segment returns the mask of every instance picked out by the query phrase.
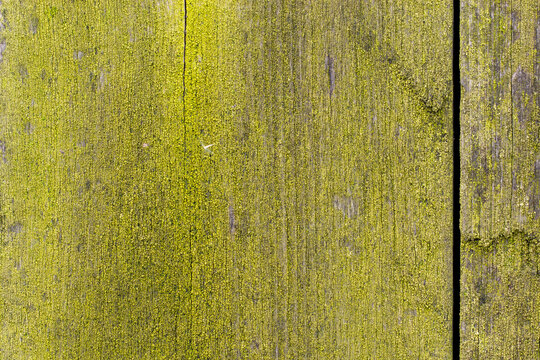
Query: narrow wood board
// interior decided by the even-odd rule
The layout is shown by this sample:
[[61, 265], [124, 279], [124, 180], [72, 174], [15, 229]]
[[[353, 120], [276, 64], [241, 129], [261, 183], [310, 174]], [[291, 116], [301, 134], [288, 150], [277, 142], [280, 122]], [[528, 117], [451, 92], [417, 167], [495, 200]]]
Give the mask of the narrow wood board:
[[461, 114], [461, 227], [462, 231], [461, 354], [464, 359], [519, 358], [540, 359], [540, 273], [539, 269], [540, 163], [540, 96], [540, 4], [536, 0], [516, 1], [464, 1], [461, 5], [461, 52], [460, 56], [462, 93]]

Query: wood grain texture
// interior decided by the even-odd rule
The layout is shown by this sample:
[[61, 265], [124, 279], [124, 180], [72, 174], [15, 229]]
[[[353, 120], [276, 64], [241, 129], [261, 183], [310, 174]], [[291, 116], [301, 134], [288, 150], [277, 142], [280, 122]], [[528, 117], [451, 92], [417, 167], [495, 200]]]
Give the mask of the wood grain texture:
[[461, 354], [466, 359], [503, 358], [540, 359], [540, 295], [539, 256], [540, 145], [539, 138], [540, 124], [539, 97], [540, 75], [540, 4], [536, 1], [517, 1], [463, 1], [461, 7], [461, 74], [462, 93], [461, 116], [462, 189], [461, 196], [462, 261]]
[[[446, 42], [430, 42], [422, 27], [407, 26], [401, 16], [421, 21], [428, 12], [450, 24], [448, 6], [420, 3], [407, 5], [346, 2], [284, 2], [246, 3], [241, 13], [241, 56], [244, 60], [239, 66], [243, 87], [236, 98], [239, 110], [221, 141], [228, 146], [213, 158], [228, 185], [226, 192], [229, 216], [222, 220], [226, 229], [232, 208], [238, 225], [231, 234], [228, 271], [231, 282], [227, 304], [234, 329], [229, 350], [241, 358], [336, 358], [450, 358], [451, 288], [451, 202], [450, 153], [450, 109], [444, 101], [450, 89], [434, 87], [426, 73], [438, 71], [439, 79], [448, 80], [449, 59], [440, 62], [435, 71], [430, 64], [406, 62], [412, 42], [419, 47], [419, 57], [444, 51], [432, 47], [448, 45], [451, 33], [446, 31]], [[442, 105], [437, 111], [420, 93], [430, 93]], [[225, 205], [212, 211], [226, 217]]]
[[[187, 15], [182, 1], [94, 1], [85, 6], [59, 1], [2, 1], [5, 46], [0, 67], [3, 111], [0, 132], [2, 213], [0, 354], [3, 358], [320, 359], [451, 358], [451, 75], [451, 3], [447, 1], [245, 1], [187, 1]], [[186, 24], [187, 45], [184, 49], [183, 29]]]
[[180, 342], [183, 326], [180, 314], [189, 312], [187, 291], [189, 264], [184, 237], [188, 230], [185, 222], [192, 221], [184, 197], [181, 138], [183, 130], [180, 123], [182, 83], [182, 9], [179, 4], [130, 1], [67, 2], [61, 1], [3, 1], [2, 12], [4, 17], [6, 46], [1, 66], [2, 112], [1, 140], [5, 144], [1, 172], [3, 225], [1, 259], [1, 277], [2, 321], [0, 358], [12, 359], [170, 358], [170, 354], [183, 352]]

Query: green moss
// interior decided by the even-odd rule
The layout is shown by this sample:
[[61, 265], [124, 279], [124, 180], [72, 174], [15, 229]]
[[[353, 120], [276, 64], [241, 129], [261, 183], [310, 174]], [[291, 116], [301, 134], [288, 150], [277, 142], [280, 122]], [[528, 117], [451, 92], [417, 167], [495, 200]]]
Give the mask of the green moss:
[[538, 170], [538, 105], [534, 100], [538, 91], [534, 72], [537, 61], [536, 44], [538, 25], [538, 4], [534, 1], [484, 3], [471, 0], [463, 5], [461, 31], [462, 45], [461, 62], [463, 98], [461, 115], [462, 191], [461, 195], [463, 244], [462, 271], [462, 356], [468, 358], [538, 358], [537, 341], [539, 330], [536, 324], [538, 317], [538, 272]]
[[[250, 358], [446, 358], [450, 356], [451, 193], [448, 88], [450, 32], [444, 31], [425, 37], [435, 25], [449, 29], [449, 7], [438, 3], [412, 2], [398, 8], [346, 2], [187, 2], [187, 48], [184, 44], [183, 2], [94, 2], [86, 7], [59, 1], [17, 3], [5, 1], [6, 45], [1, 71], [3, 119], [0, 134], [6, 163], [0, 163], [3, 223], [1, 258], [2, 358]], [[201, 144], [215, 144], [209, 154]]]

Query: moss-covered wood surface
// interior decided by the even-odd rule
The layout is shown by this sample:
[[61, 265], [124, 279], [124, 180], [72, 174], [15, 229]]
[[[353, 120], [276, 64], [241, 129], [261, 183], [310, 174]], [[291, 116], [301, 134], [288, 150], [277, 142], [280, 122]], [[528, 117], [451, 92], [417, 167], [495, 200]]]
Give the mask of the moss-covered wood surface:
[[[0, 359], [451, 359], [452, 283], [452, 95], [451, 91], [452, 9], [451, 1], [249, 0], [120, 0], [116, 1], [2, 0], [0, 6]], [[467, 0], [461, 4], [461, 177], [462, 233], [461, 356], [466, 359], [540, 359], [540, 281], [538, 237], [540, 209], [540, 6], [536, 0], [491, 1]]]
[[540, 4], [537, 0], [489, 1], [468, 0], [461, 3], [461, 77], [462, 93], [461, 120], [461, 172], [462, 281], [461, 304], [461, 355], [466, 359], [540, 359], [540, 106]]

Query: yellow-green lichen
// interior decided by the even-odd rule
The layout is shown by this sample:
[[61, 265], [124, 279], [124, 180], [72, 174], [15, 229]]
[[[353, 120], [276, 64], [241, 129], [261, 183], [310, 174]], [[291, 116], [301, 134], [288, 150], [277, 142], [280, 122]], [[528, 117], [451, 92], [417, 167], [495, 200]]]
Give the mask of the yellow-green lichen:
[[[0, 67], [2, 119], [0, 131], [2, 186], [1, 313], [0, 356], [10, 359], [61, 358], [255, 359], [450, 358], [451, 309], [451, 145], [449, 96], [450, 6], [437, 2], [380, 5], [347, 1], [286, 2], [200, 1], [184, 1], [84, 1], [3, 1], [6, 45]], [[207, 152], [200, 144], [215, 144]]]

